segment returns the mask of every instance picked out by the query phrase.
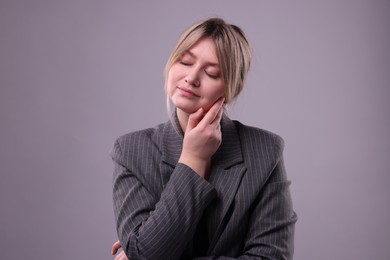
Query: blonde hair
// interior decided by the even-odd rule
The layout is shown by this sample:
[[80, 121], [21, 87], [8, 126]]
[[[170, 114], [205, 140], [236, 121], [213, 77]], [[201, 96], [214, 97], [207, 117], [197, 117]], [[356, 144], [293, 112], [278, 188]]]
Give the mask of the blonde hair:
[[175, 48], [173, 50], [167, 62], [165, 69], [165, 86], [171, 66], [179, 60], [183, 54], [187, 51], [201, 39], [208, 37], [212, 39], [216, 46], [218, 60], [220, 65], [221, 75], [225, 88], [225, 102], [229, 103], [240, 94], [243, 88], [246, 77], [250, 67], [252, 52], [251, 47], [242, 30], [237, 26], [226, 23], [223, 19], [217, 18], [211, 18], [195, 24], [182, 33]]

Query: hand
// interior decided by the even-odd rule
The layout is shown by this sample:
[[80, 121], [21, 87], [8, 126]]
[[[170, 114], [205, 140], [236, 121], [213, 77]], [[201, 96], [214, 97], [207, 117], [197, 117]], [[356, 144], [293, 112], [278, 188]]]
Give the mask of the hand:
[[224, 98], [220, 98], [209, 110], [205, 115], [202, 108], [189, 116], [188, 121], [184, 135], [182, 152], [180, 157], [179, 162], [187, 165], [193, 169], [199, 175], [207, 179], [207, 175], [210, 165], [212, 157], [219, 147], [222, 141], [222, 135], [220, 126], [220, 122], [222, 117]]
[[[115, 255], [121, 247], [120, 241], [117, 241], [113, 244], [112, 249], [112, 255]], [[117, 255], [116, 256], [114, 260], [128, 260], [127, 256], [126, 255], [123, 250]]]

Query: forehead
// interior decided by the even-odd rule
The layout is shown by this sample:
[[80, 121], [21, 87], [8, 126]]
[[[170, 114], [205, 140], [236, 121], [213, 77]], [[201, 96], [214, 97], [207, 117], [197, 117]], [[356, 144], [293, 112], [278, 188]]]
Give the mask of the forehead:
[[216, 45], [212, 39], [210, 38], [201, 38], [201, 39], [183, 53], [183, 55], [187, 54], [195, 58], [203, 59], [207, 59], [209, 62], [213, 63], [218, 64], [218, 58]]

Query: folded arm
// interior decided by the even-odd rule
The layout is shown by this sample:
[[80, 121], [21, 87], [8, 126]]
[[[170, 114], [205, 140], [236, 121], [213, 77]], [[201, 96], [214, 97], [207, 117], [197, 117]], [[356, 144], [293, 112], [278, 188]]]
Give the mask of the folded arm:
[[113, 191], [114, 209], [119, 239], [128, 258], [143, 259], [178, 259], [191, 239], [192, 239], [196, 226], [200, 219], [204, 210], [216, 195], [214, 188], [205, 180], [186, 165], [178, 163], [173, 171], [171, 176], [159, 198], [150, 192], [140, 180], [136, 173], [125, 167], [116, 159], [121, 157], [119, 144], [117, 142], [114, 149], [114, 184]]

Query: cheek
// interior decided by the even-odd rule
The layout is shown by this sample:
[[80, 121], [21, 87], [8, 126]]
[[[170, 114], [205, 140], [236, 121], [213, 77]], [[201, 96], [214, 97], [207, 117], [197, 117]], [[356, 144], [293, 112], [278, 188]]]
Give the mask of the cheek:
[[220, 84], [218, 84], [214, 89], [216, 90], [211, 93], [212, 98], [216, 101], [217, 100], [221, 97], [225, 96], [224, 86]]
[[219, 92], [219, 96], [222, 97], [223, 96], [224, 98], [225, 94], [225, 87], [226, 86], [222, 85], [220, 91]]
[[206, 96], [204, 97], [208, 97], [204, 99], [204, 108], [207, 110], [220, 98], [225, 96], [224, 87], [223, 85], [219, 84], [211, 86], [210, 84], [210, 89], [214, 89], [211, 91], [204, 95]]
[[175, 87], [174, 78], [174, 74], [172, 70], [173, 69], [170, 69], [167, 76], [166, 85], [166, 90], [169, 96], [171, 96], [173, 91]]

